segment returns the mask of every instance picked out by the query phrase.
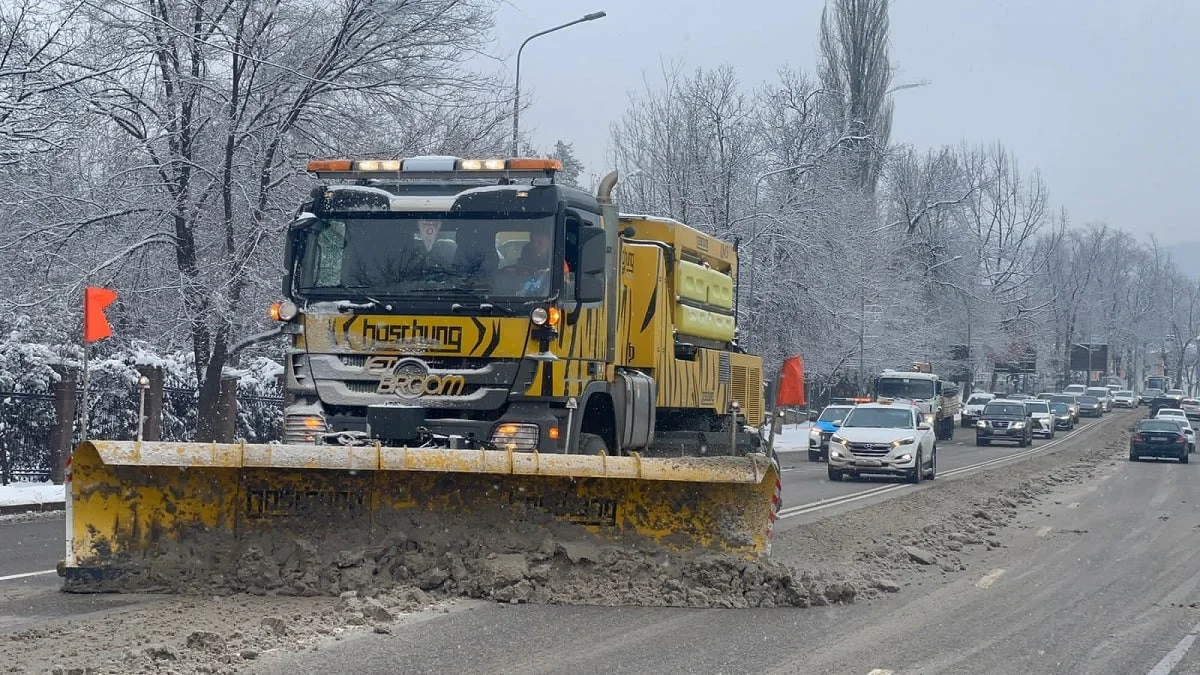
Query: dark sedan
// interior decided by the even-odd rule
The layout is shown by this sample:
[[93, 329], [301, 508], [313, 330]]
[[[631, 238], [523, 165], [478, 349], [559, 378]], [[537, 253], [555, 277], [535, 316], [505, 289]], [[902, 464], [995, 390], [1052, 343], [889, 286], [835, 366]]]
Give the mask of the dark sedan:
[[1129, 453], [1129, 461], [1140, 461], [1142, 457], [1173, 458], [1182, 463], [1189, 463], [1189, 450], [1187, 438], [1180, 423], [1167, 419], [1147, 419], [1138, 423], [1130, 440]]
[[1075, 420], [1071, 408], [1068, 404], [1059, 402], [1051, 402], [1050, 407], [1054, 420], [1055, 428], [1070, 430], [1074, 428], [1075, 424]]
[[1078, 397], [1080, 412], [1081, 417], [1101, 417], [1103, 413], [1103, 404], [1097, 396], [1084, 395]]

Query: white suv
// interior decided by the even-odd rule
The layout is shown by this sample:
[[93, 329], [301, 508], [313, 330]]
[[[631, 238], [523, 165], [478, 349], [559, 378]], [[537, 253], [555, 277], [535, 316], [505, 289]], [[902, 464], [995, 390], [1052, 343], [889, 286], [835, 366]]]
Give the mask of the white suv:
[[838, 430], [831, 436], [829, 446], [828, 475], [830, 480], [837, 481], [845, 477], [853, 478], [866, 474], [903, 475], [910, 483], [920, 483], [924, 478], [933, 479], [936, 475], [936, 441], [932, 425], [922, 422], [920, 410], [913, 405], [876, 403], [857, 406], [846, 416]]
[[994, 395], [990, 393], [977, 392], [972, 394], [967, 400], [961, 412], [961, 426], [965, 428], [973, 428], [987, 403], [995, 399]]

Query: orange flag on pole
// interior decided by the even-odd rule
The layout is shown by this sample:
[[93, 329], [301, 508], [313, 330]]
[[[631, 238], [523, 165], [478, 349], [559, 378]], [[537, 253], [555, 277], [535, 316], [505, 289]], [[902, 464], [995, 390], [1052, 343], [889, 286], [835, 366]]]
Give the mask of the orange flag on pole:
[[802, 406], [806, 405], [803, 363], [801, 356], [794, 356], [785, 360], [782, 366], [776, 401], [776, 406], [789, 405]]
[[117, 299], [117, 293], [107, 288], [95, 287], [87, 287], [85, 291], [84, 308], [84, 343], [90, 343], [112, 336], [112, 330], [103, 311]]

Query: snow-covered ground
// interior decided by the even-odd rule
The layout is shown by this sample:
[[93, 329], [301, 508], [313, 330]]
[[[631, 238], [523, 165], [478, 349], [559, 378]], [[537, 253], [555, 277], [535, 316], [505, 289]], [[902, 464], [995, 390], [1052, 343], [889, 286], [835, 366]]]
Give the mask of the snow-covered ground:
[[774, 445], [777, 452], [792, 452], [807, 451], [809, 431], [811, 427], [811, 423], [806, 422], [799, 424], [792, 424], [784, 425], [781, 432], [776, 434]]
[[51, 483], [26, 483], [22, 482], [5, 485], [0, 485], [0, 506], [31, 505], [41, 504], [49, 502], [62, 502], [65, 498], [64, 486]]

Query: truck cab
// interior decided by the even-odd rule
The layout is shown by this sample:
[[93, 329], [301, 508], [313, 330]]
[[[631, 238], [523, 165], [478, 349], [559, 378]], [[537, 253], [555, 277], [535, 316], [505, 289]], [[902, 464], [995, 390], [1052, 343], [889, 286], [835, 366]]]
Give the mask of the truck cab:
[[483, 159], [417, 157], [400, 160], [314, 160], [308, 166], [319, 182], [288, 228], [282, 301], [275, 310], [292, 339], [287, 358], [285, 443], [448, 447], [593, 454], [745, 454], [762, 446], [756, 428], [763, 420], [762, 361], [738, 347], [733, 304], [738, 255], [734, 247], [677, 221], [618, 213], [611, 194], [617, 175], [609, 174], [596, 196], [555, 181], [558, 160], [533, 158]]
[[884, 403], [894, 402], [911, 404], [920, 411], [923, 422], [932, 426], [937, 440], [949, 440], [953, 438], [955, 418], [961, 407], [957, 388], [942, 381], [940, 377], [928, 371], [928, 364], [914, 364], [913, 371], [885, 370], [875, 383], [875, 400]]

